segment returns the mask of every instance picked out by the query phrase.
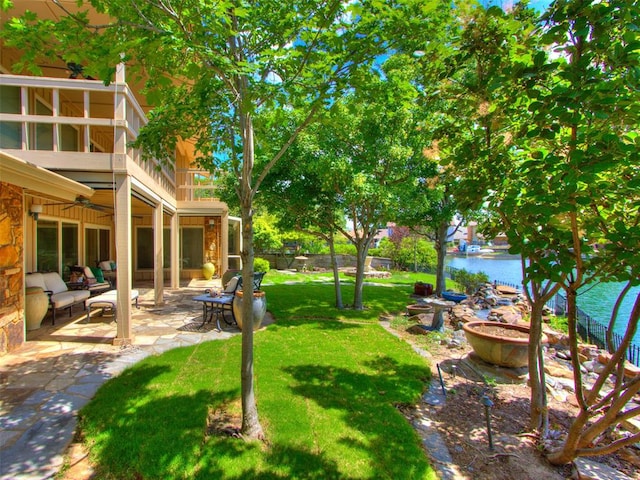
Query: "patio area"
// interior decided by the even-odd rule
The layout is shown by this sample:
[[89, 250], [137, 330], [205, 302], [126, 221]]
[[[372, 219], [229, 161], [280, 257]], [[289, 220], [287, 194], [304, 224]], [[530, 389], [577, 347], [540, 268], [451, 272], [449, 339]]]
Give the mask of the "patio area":
[[77, 411], [85, 405], [104, 382], [145, 357], [178, 347], [191, 345], [210, 340], [224, 339], [240, 333], [238, 327], [221, 322], [222, 331], [217, 331], [215, 321], [202, 325], [202, 304], [191, 299], [206, 289], [219, 285], [220, 280], [200, 281], [195, 280], [177, 290], [165, 290], [163, 306], [155, 306], [153, 302], [153, 290], [150, 286], [136, 285], [136, 289], [140, 292], [138, 309], [131, 309], [135, 345], [124, 347], [111, 345], [117, 331], [113, 316], [94, 313], [89, 323], [85, 323], [86, 314], [81, 307], [76, 307], [71, 318], [63, 314], [56, 317], [56, 325], [52, 327], [50, 314], [44, 319], [42, 328], [27, 333], [27, 342], [17, 351], [0, 358], [0, 479], [43, 479], [52, 477], [62, 465], [65, 449], [72, 439], [76, 424]]

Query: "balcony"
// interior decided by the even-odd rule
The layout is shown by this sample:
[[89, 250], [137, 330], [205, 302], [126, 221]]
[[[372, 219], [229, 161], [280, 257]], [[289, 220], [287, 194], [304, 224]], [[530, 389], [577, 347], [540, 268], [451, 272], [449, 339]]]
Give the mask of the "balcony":
[[145, 113], [127, 84], [112, 84], [106, 87], [101, 81], [78, 79], [68, 79], [14, 75], [0, 75], [0, 148], [31, 163], [50, 169], [85, 171], [114, 171], [117, 164], [117, 153], [126, 152], [127, 161], [133, 162], [143, 170], [152, 182], [164, 189], [171, 196], [176, 197], [176, 178], [173, 166], [165, 165], [158, 161], [144, 161], [139, 150], [130, 146], [137, 139], [139, 131], [148, 122]]

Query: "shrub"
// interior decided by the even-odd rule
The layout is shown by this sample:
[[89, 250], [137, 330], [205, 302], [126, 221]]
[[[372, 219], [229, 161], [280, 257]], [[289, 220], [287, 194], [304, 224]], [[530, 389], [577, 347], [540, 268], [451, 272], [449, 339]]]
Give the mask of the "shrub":
[[269, 261], [263, 258], [256, 257], [254, 260], [254, 272], [265, 272], [265, 273], [270, 271], [270, 266]]
[[472, 273], [464, 269], [462, 269], [452, 272], [452, 279], [462, 287], [467, 294], [472, 294], [476, 292], [480, 286], [490, 281], [487, 274], [483, 272]]
[[422, 238], [406, 237], [401, 240], [399, 247], [388, 238], [384, 238], [380, 243], [378, 250], [380, 256], [391, 258], [394, 264], [395, 268], [402, 270], [414, 270], [414, 266], [419, 270], [423, 270], [433, 268], [437, 263], [437, 254], [432, 243]]

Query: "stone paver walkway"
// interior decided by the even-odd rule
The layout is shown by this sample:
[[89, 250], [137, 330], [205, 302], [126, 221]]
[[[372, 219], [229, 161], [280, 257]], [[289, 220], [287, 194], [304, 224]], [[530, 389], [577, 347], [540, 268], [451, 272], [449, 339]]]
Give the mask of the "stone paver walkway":
[[17, 351], [0, 358], [0, 480], [39, 480], [53, 477], [62, 465], [65, 450], [73, 438], [78, 410], [85, 405], [104, 382], [147, 356], [161, 353], [169, 349], [196, 344], [204, 341], [227, 338], [240, 332], [239, 328], [222, 323], [222, 332], [215, 331], [215, 322], [200, 329], [202, 305], [190, 299], [203, 292], [203, 286], [192, 282], [189, 289], [165, 290], [165, 307], [154, 306], [152, 289], [140, 289], [139, 309], [133, 309], [132, 321], [135, 345], [124, 348], [113, 346], [112, 341], [116, 334], [116, 324], [110, 316], [93, 315], [88, 325], [84, 323], [86, 316], [76, 307], [77, 314], [70, 320], [59, 314], [55, 327], [51, 325], [50, 316], [45, 319], [41, 328], [28, 333], [26, 343]]

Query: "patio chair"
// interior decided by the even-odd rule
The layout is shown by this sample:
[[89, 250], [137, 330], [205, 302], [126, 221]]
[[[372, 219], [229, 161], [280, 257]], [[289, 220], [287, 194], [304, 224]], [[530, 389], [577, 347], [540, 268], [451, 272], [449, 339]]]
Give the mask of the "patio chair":
[[105, 280], [110, 282], [115, 289], [116, 285], [116, 263], [111, 260], [106, 260], [98, 263], [98, 266], [102, 272], [103, 276]]
[[[69, 266], [71, 273], [71, 278], [72, 282], [76, 279], [81, 279], [81, 288], [89, 291], [91, 295], [95, 295], [100, 294], [112, 289], [111, 283], [105, 280], [101, 273], [100, 269], [93, 269], [87, 266], [81, 266], [78, 265], [74, 266]], [[96, 277], [100, 274], [100, 278]]]
[[50, 308], [52, 311], [52, 325], [55, 325], [56, 314], [56, 310], [65, 308], [69, 308], [69, 316], [72, 316], [72, 307], [77, 304], [83, 304], [86, 299], [90, 297], [90, 292], [86, 290], [69, 290], [66, 284], [57, 272], [49, 272], [47, 273], [27, 273], [25, 276], [25, 283], [27, 287], [40, 287], [49, 297]]
[[[242, 290], [242, 275], [237, 275], [232, 277], [221, 292], [216, 296], [212, 298], [211, 303], [217, 314], [221, 315], [225, 322], [229, 325], [237, 324], [237, 323], [233, 309], [233, 301], [238, 290]], [[261, 285], [262, 280], [266, 272], [254, 272], [253, 287], [254, 291], [259, 290]], [[230, 322], [226, 320], [224, 313], [226, 311], [230, 311], [232, 316], [232, 321]], [[205, 293], [211, 293], [210, 290], [205, 290]]]

